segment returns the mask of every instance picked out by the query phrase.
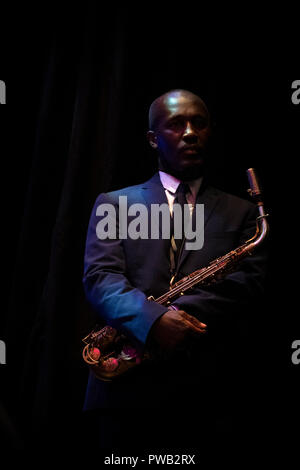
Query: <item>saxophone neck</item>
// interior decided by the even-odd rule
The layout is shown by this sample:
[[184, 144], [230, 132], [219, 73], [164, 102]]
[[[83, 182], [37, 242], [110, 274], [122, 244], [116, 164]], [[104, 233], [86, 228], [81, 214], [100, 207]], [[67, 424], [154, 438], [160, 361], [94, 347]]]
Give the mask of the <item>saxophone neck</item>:
[[267, 221], [267, 217], [270, 215], [265, 213], [263, 204], [261, 203], [258, 207], [260, 216], [257, 218], [257, 222], [260, 226], [260, 235], [261, 241], [266, 237], [269, 231], [269, 225]]
[[264, 207], [262, 199], [262, 192], [260, 187], [258, 181], [254, 168], [248, 168], [247, 172], [250, 188], [248, 191], [256, 203], [258, 208], [259, 214], [256, 220], [256, 232], [254, 236], [245, 243], [250, 245], [248, 247], [254, 248], [260, 244], [266, 237], [269, 231], [269, 226], [267, 220], [268, 214], [265, 213]]
[[269, 230], [269, 225], [267, 221], [267, 217], [270, 215], [265, 213], [264, 207], [262, 202], [260, 202], [256, 205], [258, 205], [259, 215], [256, 219], [256, 232], [254, 236], [248, 240], [246, 241], [245, 245], [249, 245], [249, 249], [253, 249], [257, 247], [257, 246], [261, 244], [268, 234]]

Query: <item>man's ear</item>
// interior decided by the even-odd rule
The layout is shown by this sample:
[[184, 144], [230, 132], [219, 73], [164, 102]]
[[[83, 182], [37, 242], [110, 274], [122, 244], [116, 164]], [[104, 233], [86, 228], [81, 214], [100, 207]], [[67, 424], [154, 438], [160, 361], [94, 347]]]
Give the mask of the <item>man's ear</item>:
[[148, 141], [150, 144], [152, 148], [157, 149], [157, 138], [154, 132], [154, 131], [149, 130], [147, 133], [147, 137]]

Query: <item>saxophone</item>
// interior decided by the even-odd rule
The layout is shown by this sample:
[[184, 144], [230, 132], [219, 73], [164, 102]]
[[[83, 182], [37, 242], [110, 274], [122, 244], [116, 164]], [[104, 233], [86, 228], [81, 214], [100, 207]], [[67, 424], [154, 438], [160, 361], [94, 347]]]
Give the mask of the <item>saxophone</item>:
[[[229, 273], [234, 271], [241, 260], [247, 256], [251, 255], [267, 236], [269, 229], [267, 221], [268, 214], [265, 214], [264, 207], [261, 195], [261, 190], [258, 184], [254, 168], [249, 168], [247, 172], [250, 188], [248, 191], [256, 203], [258, 209], [259, 215], [256, 220], [256, 231], [253, 237], [237, 248], [211, 262], [208, 266], [195, 271], [173, 284], [174, 276], [170, 284], [170, 290], [165, 293], [156, 299], [152, 296], [148, 297], [148, 301], [154, 301], [162, 305], [167, 306], [194, 287], [201, 285], [208, 285], [218, 280], [222, 279]], [[106, 326], [100, 329], [96, 327], [82, 340], [85, 344], [82, 354], [84, 360], [89, 366], [98, 378], [104, 381], [110, 381], [121, 376], [138, 365], [150, 361], [154, 359], [154, 353], [147, 350], [141, 353], [138, 349], [131, 344], [126, 336], [110, 326]]]

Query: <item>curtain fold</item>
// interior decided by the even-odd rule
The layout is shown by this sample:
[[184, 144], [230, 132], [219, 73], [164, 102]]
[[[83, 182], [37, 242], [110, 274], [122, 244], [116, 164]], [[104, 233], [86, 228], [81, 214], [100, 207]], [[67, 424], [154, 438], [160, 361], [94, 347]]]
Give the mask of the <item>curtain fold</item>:
[[111, 24], [110, 31], [97, 29], [90, 10], [82, 25], [82, 18], [72, 27], [74, 34], [65, 39], [63, 27], [56, 30], [45, 74], [36, 134], [34, 153], [16, 261], [15, 273], [11, 292], [8, 316], [7, 335], [10, 348], [10, 374], [8, 382], [9, 389], [13, 391], [9, 399], [23, 434], [32, 429], [35, 437], [60, 419], [60, 428], [69, 427], [68, 416], [81, 411], [87, 375], [87, 370], [81, 358], [81, 339], [93, 320], [93, 315], [85, 299], [82, 285], [83, 259], [87, 227], [91, 210], [97, 195], [110, 187], [115, 160], [117, 140], [113, 138], [118, 132], [120, 109], [122, 105], [123, 42], [122, 27], [118, 14]]

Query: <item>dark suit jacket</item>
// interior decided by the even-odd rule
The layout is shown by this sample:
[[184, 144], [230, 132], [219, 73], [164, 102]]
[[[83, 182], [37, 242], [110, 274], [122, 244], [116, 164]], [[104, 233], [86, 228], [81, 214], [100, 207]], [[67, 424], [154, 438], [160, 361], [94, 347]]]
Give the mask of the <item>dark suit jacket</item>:
[[[243, 260], [236, 272], [227, 275], [225, 279], [210, 286], [197, 288], [173, 302], [179, 307], [207, 324], [209, 334], [200, 338], [199, 343], [187, 356], [138, 371], [116, 383], [103, 383], [90, 374], [85, 403], [85, 410], [100, 407], [129, 407], [134, 406], [149, 407], [164, 406], [171, 403], [174, 391], [184, 397], [196, 396], [208, 381], [207, 377], [216, 373], [218, 363], [226, 363], [224, 359], [246, 317], [249, 306], [262, 293], [265, 269], [265, 248], [260, 248], [255, 254]], [[170, 274], [169, 265], [169, 240], [133, 239], [99, 240], [96, 234], [96, 226], [100, 219], [96, 214], [97, 207], [104, 203], [111, 203], [118, 210], [119, 196], [127, 196], [129, 205], [140, 202], [149, 208], [152, 203], [168, 203], [158, 173], [146, 183], [101, 195], [97, 199], [91, 216], [86, 243], [84, 285], [87, 298], [105, 325], [109, 324], [124, 332], [137, 343], [143, 346], [155, 321], [168, 309], [146, 298], [150, 295], [157, 297], [169, 289]], [[242, 244], [255, 233], [257, 210], [254, 204], [209, 186], [203, 181], [196, 202], [204, 204], [205, 228], [203, 248], [197, 251], [183, 251], [179, 264], [179, 278], [201, 267], [205, 267], [213, 260]]]

